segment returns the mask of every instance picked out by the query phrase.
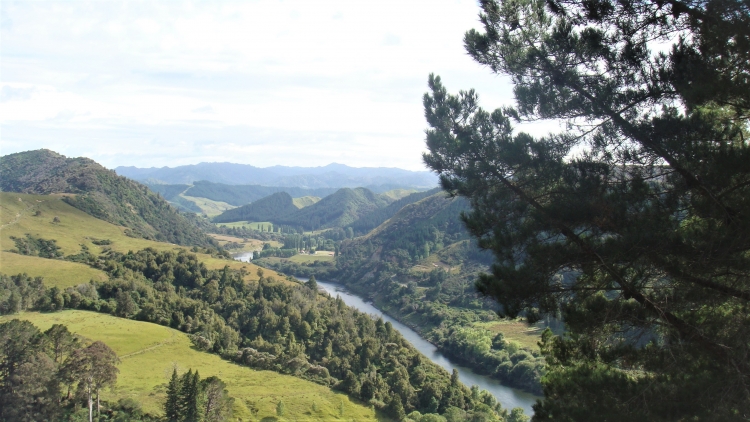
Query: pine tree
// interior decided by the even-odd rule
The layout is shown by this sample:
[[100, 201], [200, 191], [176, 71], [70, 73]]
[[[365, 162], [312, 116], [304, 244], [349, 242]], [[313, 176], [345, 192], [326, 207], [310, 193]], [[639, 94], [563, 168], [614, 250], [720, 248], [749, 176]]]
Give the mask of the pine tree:
[[385, 410], [387, 414], [396, 420], [400, 421], [405, 418], [406, 415], [403, 406], [401, 399], [398, 394], [392, 394], [390, 397]]
[[203, 413], [201, 395], [201, 388], [200, 379], [197, 369], [194, 373], [190, 370], [182, 376], [181, 381], [180, 399], [181, 399], [180, 407], [182, 420], [186, 422], [198, 422], [202, 421]]
[[[495, 264], [476, 282], [480, 292], [498, 300], [507, 315], [525, 314], [531, 322], [545, 315], [562, 315], [569, 333], [562, 338], [546, 333], [541, 344], [548, 370], [543, 382], [545, 399], [535, 407], [534, 420], [727, 420], [750, 414], [750, 345], [747, 341], [750, 324], [750, 162], [750, 8], [746, 2], [719, 0], [675, 1], [556, 0], [481, 1], [483, 32], [470, 30], [463, 39], [470, 56], [493, 71], [512, 78], [517, 105], [489, 112], [480, 108], [475, 91], [449, 95], [439, 77], [431, 76], [424, 102], [428, 124], [426, 164], [441, 175], [441, 184], [449, 193], [469, 198], [473, 209], [462, 217], [481, 248], [494, 252]], [[538, 138], [515, 130], [512, 122], [558, 119], [565, 123], [565, 131]]]
[[309, 279], [305, 284], [307, 287], [315, 292], [317, 292], [318, 288], [317, 282], [314, 275], [311, 275]]
[[167, 387], [167, 396], [165, 404], [165, 415], [168, 421], [172, 422], [176, 422], [180, 420], [181, 414], [181, 383], [176, 368], [174, 368], [170, 381]]

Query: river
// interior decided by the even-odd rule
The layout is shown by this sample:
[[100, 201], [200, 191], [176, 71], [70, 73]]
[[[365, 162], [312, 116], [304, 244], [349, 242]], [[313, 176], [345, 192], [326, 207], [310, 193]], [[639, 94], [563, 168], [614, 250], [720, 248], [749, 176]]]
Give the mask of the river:
[[[527, 415], [534, 415], [531, 407], [538, 397], [528, 393], [502, 385], [499, 381], [476, 373], [468, 368], [455, 363], [438, 351], [437, 347], [423, 338], [414, 330], [382, 312], [371, 304], [366, 302], [361, 298], [349, 292], [342, 286], [335, 283], [319, 281], [316, 283], [333, 297], [339, 295], [347, 305], [369, 314], [375, 315], [390, 323], [416, 348], [424, 355], [451, 373], [454, 368], [458, 371], [460, 380], [467, 385], [476, 385], [492, 394], [501, 403], [503, 407], [510, 410], [515, 407], [522, 407]], [[306, 279], [297, 277], [299, 280], [306, 281]]]
[[233, 257], [236, 260], [249, 263], [252, 260], [254, 251], [250, 251], [248, 252], [243, 252], [234, 254]]

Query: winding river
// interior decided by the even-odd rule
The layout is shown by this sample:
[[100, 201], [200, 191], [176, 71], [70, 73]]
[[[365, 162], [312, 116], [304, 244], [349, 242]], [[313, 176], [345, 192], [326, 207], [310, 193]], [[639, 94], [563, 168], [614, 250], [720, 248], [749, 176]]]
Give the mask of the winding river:
[[[385, 314], [371, 304], [366, 302], [361, 298], [347, 291], [344, 286], [334, 283], [317, 280], [317, 284], [333, 297], [339, 295], [347, 305], [369, 314], [375, 315], [390, 323], [417, 349], [436, 364], [444, 368], [450, 373], [454, 368], [458, 371], [460, 380], [467, 385], [476, 385], [492, 394], [505, 408], [510, 409], [517, 407], [522, 407], [527, 415], [533, 415], [532, 406], [538, 398], [531, 394], [505, 386], [498, 381], [487, 376], [478, 374], [469, 368], [456, 364], [437, 350], [437, 347], [420, 336], [416, 331]], [[298, 277], [302, 281], [306, 281], [306, 279]]]
[[[436, 364], [444, 368], [450, 373], [456, 369], [462, 382], [467, 385], [476, 385], [489, 392], [507, 409], [521, 407], [528, 416], [533, 414], [532, 406], [538, 397], [526, 392], [502, 385], [499, 381], [484, 375], [478, 374], [469, 368], [459, 365], [438, 351], [437, 347], [423, 338], [414, 330], [382, 312], [371, 304], [366, 302], [358, 296], [346, 290], [344, 286], [334, 283], [317, 280], [317, 285], [332, 296], [340, 296], [347, 305], [369, 314], [375, 315], [390, 323], [417, 349]], [[252, 251], [234, 255], [235, 259], [249, 263], [252, 258]], [[301, 281], [307, 281], [307, 278], [297, 277]]]

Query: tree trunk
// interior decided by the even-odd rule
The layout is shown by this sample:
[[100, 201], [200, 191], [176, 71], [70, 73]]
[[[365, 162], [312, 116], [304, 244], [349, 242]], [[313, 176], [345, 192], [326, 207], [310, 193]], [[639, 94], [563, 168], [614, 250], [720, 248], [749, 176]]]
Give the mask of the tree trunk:
[[88, 397], [89, 417], [89, 422], [93, 422], [93, 407], [92, 392], [90, 388], [88, 390]]
[[96, 391], [96, 395], [97, 411], [97, 416], [100, 416], [100, 399], [99, 390], [97, 387]]

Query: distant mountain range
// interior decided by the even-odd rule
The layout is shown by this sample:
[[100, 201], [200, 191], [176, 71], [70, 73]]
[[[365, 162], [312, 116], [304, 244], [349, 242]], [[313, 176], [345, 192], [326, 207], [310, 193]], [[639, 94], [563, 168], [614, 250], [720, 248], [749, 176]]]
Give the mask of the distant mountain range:
[[438, 186], [438, 177], [429, 171], [412, 171], [395, 168], [357, 168], [335, 163], [320, 167], [297, 167], [277, 166], [262, 168], [244, 164], [224, 163], [199, 163], [199, 164], [174, 167], [150, 168], [127, 167], [123, 166], [114, 169], [117, 174], [136, 180], [149, 183], [176, 184], [192, 184], [197, 181], [205, 181], [233, 185], [253, 185], [295, 187], [311, 189], [320, 188], [367, 187], [377, 193], [398, 188], [408, 188], [429, 189]]

